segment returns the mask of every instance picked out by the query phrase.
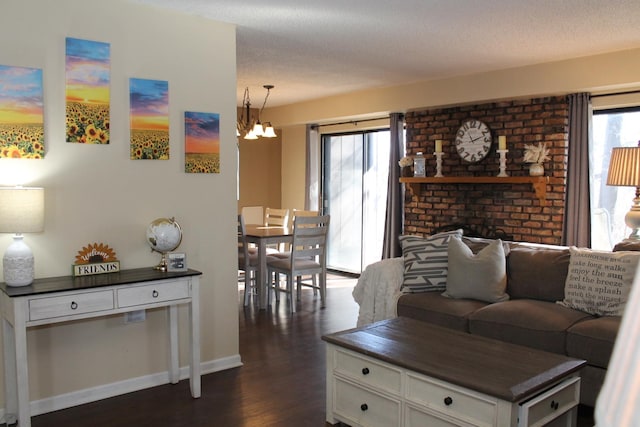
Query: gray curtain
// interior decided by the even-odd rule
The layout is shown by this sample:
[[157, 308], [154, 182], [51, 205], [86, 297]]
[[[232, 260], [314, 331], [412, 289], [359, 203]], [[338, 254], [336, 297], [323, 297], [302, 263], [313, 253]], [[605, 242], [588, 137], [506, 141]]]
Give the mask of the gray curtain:
[[580, 247], [590, 247], [591, 240], [590, 201], [589, 149], [591, 110], [590, 96], [587, 92], [568, 95], [569, 107], [569, 132], [567, 178], [566, 199], [562, 241], [562, 245], [574, 245]]
[[319, 179], [320, 175], [319, 170], [319, 152], [319, 136], [318, 125], [306, 125], [306, 162], [305, 169], [306, 173], [305, 180], [305, 210], [319, 210]]
[[399, 181], [400, 175], [400, 170], [398, 162], [404, 152], [404, 115], [401, 113], [392, 113], [390, 116], [390, 142], [389, 172], [387, 194], [387, 203], [384, 234], [382, 259], [391, 258], [400, 256], [402, 254], [398, 238], [402, 232], [403, 226], [403, 204], [404, 194], [402, 185]]

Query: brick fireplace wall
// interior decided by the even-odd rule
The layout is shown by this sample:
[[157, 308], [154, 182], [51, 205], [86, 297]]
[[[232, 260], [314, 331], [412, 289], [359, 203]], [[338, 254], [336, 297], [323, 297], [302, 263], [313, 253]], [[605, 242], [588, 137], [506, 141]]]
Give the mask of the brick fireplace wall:
[[[432, 233], [434, 229], [451, 224], [463, 224], [486, 230], [494, 230], [504, 232], [514, 240], [551, 244], [561, 244], [566, 184], [566, 171], [568, 152], [568, 102], [565, 96], [558, 96], [533, 99], [505, 101], [475, 105], [407, 112], [406, 117], [406, 141], [407, 156], [422, 151], [427, 159], [427, 177], [435, 174], [436, 163], [433, 154], [436, 140], [443, 139], [443, 176], [495, 176], [499, 173], [498, 136], [505, 135], [507, 139], [507, 173], [511, 176], [528, 176], [528, 164], [522, 162], [525, 144], [546, 143], [550, 151], [551, 160], [545, 162], [545, 175], [549, 177], [545, 206], [541, 205], [530, 184], [466, 184], [421, 184], [417, 195], [405, 190], [405, 212], [404, 233], [427, 235]], [[466, 163], [457, 154], [454, 142], [458, 128], [466, 119], [478, 119], [484, 121], [492, 131], [493, 144], [490, 153], [478, 163]]]

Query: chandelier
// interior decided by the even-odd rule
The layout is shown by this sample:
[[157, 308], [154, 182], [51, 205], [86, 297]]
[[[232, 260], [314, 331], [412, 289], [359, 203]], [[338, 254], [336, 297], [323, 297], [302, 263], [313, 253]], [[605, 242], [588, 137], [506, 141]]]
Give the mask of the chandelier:
[[244, 134], [244, 139], [258, 139], [258, 137], [273, 138], [277, 136], [270, 122], [265, 122], [264, 127], [260, 120], [260, 116], [267, 102], [270, 92], [274, 87], [273, 85], [262, 85], [267, 91], [262, 107], [258, 112], [255, 122], [251, 120], [251, 104], [249, 94], [249, 87], [245, 88], [243, 99], [241, 116], [237, 123], [237, 136], [239, 137]]

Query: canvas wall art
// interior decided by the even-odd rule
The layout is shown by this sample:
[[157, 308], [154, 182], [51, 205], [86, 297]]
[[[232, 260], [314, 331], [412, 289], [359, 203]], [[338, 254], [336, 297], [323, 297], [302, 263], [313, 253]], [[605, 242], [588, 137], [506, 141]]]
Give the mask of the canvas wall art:
[[169, 121], [168, 82], [166, 81], [130, 78], [130, 159], [159, 159], [164, 160], [169, 159], [170, 150], [169, 137]]
[[185, 112], [185, 172], [190, 173], [220, 173], [220, 155], [219, 114], [215, 113], [189, 112]]
[[39, 159], [43, 158], [45, 153], [44, 146], [43, 93], [42, 69], [8, 66], [0, 65], [0, 158], [18, 158]]
[[66, 54], [65, 58], [66, 76], [66, 142], [92, 144], [109, 144], [110, 106], [110, 45], [106, 43], [72, 38], [66, 38]]

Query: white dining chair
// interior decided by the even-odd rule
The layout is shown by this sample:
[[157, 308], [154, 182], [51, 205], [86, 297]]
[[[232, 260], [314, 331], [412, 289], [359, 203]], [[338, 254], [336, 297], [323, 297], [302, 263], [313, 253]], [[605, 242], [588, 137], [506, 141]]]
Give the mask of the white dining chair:
[[250, 252], [248, 242], [247, 244], [245, 225], [243, 215], [238, 215], [237, 224], [238, 268], [239, 272], [241, 270], [244, 274], [238, 276], [238, 280], [244, 282], [244, 306], [247, 306], [252, 295], [257, 293], [256, 289], [258, 262], [258, 256], [255, 250]]
[[288, 226], [289, 214], [289, 209], [281, 209], [266, 207], [264, 214], [264, 226]]
[[[290, 312], [296, 312], [296, 300], [300, 300], [301, 286], [308, 286], [319, 290], [321, 299], [321, 306], [324, 307], [326, 302], [326, 244], [330, 219], [329, 215], [311, 216], [307, 217], [299, 216], [294, 220], [293, 235], [291, 254], [288, 258], [271, 258], [267, 263], [269, 282], [267, 299], [271, 301], [271, 290], [275, 291], [277, 301], [281, 292], [286, 292], [290, 301]], [[316, 285], [302, 282], [302, 276], [318, 275], [318, 280]], [[281, 289], [279, 277], [280, 273], [286, 276], [286, 289]], [[294, 279], [296, 283], [296, 294], [294, 297]]]
[[264, 210], [263, 206], [246, 206], [241, 209], [241, 213], [244, 219], [244, 224], [258, 224], [262, 225], [264, 220]]

